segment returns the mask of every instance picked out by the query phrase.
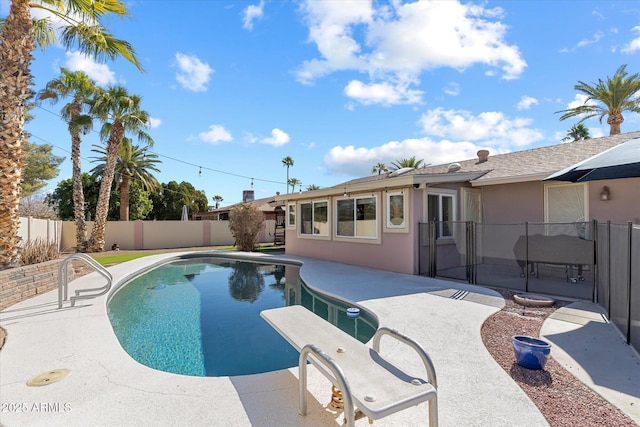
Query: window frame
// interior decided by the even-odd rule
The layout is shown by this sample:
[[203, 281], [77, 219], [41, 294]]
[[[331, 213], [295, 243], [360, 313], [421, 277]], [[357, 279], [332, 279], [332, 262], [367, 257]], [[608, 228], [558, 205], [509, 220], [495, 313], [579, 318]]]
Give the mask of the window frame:
[[[402, 230], [407, 228], [407, 198], [403, 191], [387, 192], [386, 195], [385, 218], [385, 228], [391, 230]], [[396, 225], [391, 222], [391, 197], [397, 196], [402, 195], [402, 224]]]
[[[298, 236], [306, 238], [330, 238], [330, 233], [329, 231], [331, 226], [330, 217], [330, 205], [329, 200], [325, 199], [319, 199], [317, 200], [311, 200], [303, 202], [298, 203], [300, 212], [299, 213], [300, 222], [299, 220], [300, 227], [297, 228], [297, 232]], [[316, 205], [322, 204], [322, 203], [326, 204], [327, 211], [326, 216], [327, 231], [325, 234], [321, 233], [315, 233], [315, 223]], [[311, 227], [312, 233], [303, 233], [302, 228], [304, 223], [304, 219], [302, 214], [302, 210], [305, 205], [311, 205]]]
[[[378, 194], [372, 194], [366, 193], [364, 194], [350, 195], [346, 197], [340, 197], [335, 199], [335, 227], [333, 228], [333, 232], [336, 239], [353, 240], [355, 239], [363, 241], [378, 241], [380, 233], [380, 219], [379, 199]], [[374, 227], [375, 235], [371, 236], [361, 236], [357, 235], [357, 221], [358, 223], [357, 214], [358, 200], [363, 199], [369, 199], [374, 198], [375, 208], [374, 207], [375, 216], [375, 225]], [[353, 201], [353, 235], [340, 235], [338, 229], [340, 222], [338, 218], [339, 212], [338, 203], [345, 200], [349, 200]]]
[[439, 189], [430, 188], [428, 192], [425, 192], [425, 216], [427, 224], [432, 220], [429, 216], [429, 196], [438, 196], [438, 216], [437, 239], [451, 239], [455, 238], [455, 231], [456, 227], [451, 227], [450, 233], [444, 236], [444, 222], [442, 218], [443, 210], [443, 198], [450, 198], [452, 202], [451, 207], [451, 218], [446, 221], [453, 222], [457, 221], [457, 190]]
[[[296, 225], [296, 204], [294, 203], [288, 203], [287, 206], [286, 215], [287, 219], [286, 220], [286, 224], [288, 228], [294, 228]], [[292, 217], [293, 215], [293, 220], [291, 221]]]

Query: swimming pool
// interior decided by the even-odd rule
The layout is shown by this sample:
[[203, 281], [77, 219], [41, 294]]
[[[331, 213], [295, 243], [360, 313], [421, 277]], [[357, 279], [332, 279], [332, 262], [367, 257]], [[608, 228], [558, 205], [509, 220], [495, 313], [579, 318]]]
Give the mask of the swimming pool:
[[297, 365], [299, 354], [259, 316], [261, 310], [299, 303], [363, 342], [371, 338], [377, 328], [377, 320], [363, 309], [357, 318], [348, 316], [346, 310], [352, 305], [313, 291], [300, 278], [298, 265], [283, 263], [266, 263], [210, 256], [200, 257], [181, 257], [138, 276], [118, 289], [108, 302], [109, 318], [119, 342], [129, 355], [140, 363], [155, 369], [180, 374], [196, 376], [231, 376], [252, 374], [288, 368]]

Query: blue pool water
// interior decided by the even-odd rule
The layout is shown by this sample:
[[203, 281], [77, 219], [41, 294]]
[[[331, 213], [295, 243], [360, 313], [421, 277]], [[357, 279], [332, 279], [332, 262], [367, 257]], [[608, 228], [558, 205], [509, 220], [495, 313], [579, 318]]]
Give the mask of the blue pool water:
[[109, 316], [115, 333], [123, 348], [138, 362], [158, 370], [192, 376], [229, 376], [253, 374], [297, 366], [299, 353], [292, 347], [259, 316], [261, 310], [295, 304], [302, 305], [364, 342], [371, 338], [377, 328], [376, 320], [362, 309], [357, 319], [346, 315], [348, 304], [311, 291], [299, 278], [299, 267], [294, 265], [277, 265], [208, 257], [199, 257], [173, 261], [137, 277], [118, 290], [109, 302]]

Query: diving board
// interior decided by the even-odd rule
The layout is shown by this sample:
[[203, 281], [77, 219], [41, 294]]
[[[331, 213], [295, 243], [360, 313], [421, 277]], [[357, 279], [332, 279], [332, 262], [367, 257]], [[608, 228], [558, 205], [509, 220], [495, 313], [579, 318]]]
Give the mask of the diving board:
[[[429, 400], [429, 426], [436, 427], [438, 422], [437, 407], [437, 384], [435, 370], [429, 356], [418, 343], [394, 330], [384, 327], [378, 329], [373, 338], [373, 347], [368, 346], [300, 305], [263, 310], [260, 315], [300, 353], [299, 368], [300, 415], [306, 415], [307, 384], [307, 359], [341, 391], [344, 408], [344, 420], [347, 427], [354, 426], [356, 415], [355, 407], [371, 420], [379, 419]], [[379, 352], [381, 339], [384, 335], [394, 338], [412, 348], [417, 352], [424, 364], [427, 379], [411, 376], [385, 359]]]

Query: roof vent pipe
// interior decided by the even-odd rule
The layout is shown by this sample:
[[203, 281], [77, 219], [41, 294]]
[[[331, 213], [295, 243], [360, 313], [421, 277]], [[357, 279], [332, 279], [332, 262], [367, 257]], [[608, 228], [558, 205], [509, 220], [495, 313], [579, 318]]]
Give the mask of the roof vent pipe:
[[478, 163], [482, 163], [487, 161], [489, 156], [489, 150], [483, 149], [484, 150], [479, 150], [477, 153], [478, 159]]
[[455, 172], [461, 169], [461, 167], [460, 163], [452, 163], [448, 165], [447, 171], [450, 173]]

